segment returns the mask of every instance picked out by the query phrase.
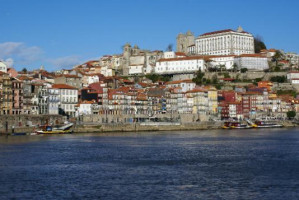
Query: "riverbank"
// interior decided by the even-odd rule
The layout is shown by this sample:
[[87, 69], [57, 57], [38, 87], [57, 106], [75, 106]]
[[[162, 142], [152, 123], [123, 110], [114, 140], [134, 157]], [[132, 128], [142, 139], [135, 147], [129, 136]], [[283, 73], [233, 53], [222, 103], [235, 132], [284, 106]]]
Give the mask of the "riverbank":
[[[118, 124], [85, 124], [75, 125], [72, 129], [74, 133], [94, 133], [117, 132], [135, 132], [158, 131], [179, 131], [202, 130], [206, 130], [221, 129], [223, 125], [222, 121], [213, 122], [201, 122], [181, 124], [177, 123], [159, 123], [153, 124], [155, 123], [149, 124], [136, 123]], [[35, 127], [20, 127], [13, 130], [9, 129], [7, 133], [4, 130], [0, 131], [0, 135], [7, 135], [7, 134], [11, 135], [12, 132], [17, 133], [24, 133], [29, 134], [35, 131]], [[283, 121], [282, 123], [285, 128], [294, 127], [298, 127], [299, 125], [294, 123], [290, 121]]]
[[[130, 132], [151, 131], [179, 131], [200, 130], [204, 130], [221, 129], [223, 125], [222, 121], [218, 122], [201, 122], [182, 124], [175, 124], [169, 125], [165, 124], [161, 125], [143, 125], [138, 123], [134, 124], [112, 124], [90, 125], [77, 125], [73, 128], [74, 133], [92, 133], [113, 132]], [[291, 121], [283, 121], [282, 123], [284, 127], [288, 128], [289, 127], [295, 127], [299, 126], [299, 124], [292, 123]]]

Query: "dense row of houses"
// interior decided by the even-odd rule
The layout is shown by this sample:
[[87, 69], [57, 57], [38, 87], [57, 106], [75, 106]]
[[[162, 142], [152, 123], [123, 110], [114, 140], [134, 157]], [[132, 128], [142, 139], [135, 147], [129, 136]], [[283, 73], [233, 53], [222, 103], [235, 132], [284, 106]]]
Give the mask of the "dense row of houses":
[[[133, 115], [146, 117], [150, 117], [159, 114], [189, 114], [198, 115], [198, 120], [208, 120], [212, 118], [223, 119], [231, 118], [236, 119], [254, 118], [264, 116], [268, 116], [285, 117], [287, 112], [292, 110], [299, 111], [299, 101], [291, 96], [278, 96], [272, 89], [272, 83], [269, 81], [260, 81], [257, 87], [253, 85], [247, 88], [237, 87], [233, 90], [218, 90], [212, 86], [202, 86], [197, 85], [191, 80], [184, 80], [152, 83], [150, 81], [138, 82], [131, 81], [127, 79], [115, 76], [111, 77], [105, 77], [99, 74], [96, 79], [93, 72], [92, 79], [88, 80], [86, 74], [73, 70], [68, 72], [68, 74], [57, 74], [49, 73], [43, 70], [40, 70], [35, 73], [19, 74], [16, 76], [12, 76], [8, 73], [0, 72], [0, 109], [1, 115], [41, 115], [65, 115], [70, 117], [74, 117], [84, 115]], [[299, 72], [288, 72], [288, 77], [291, 81], [299, 78]]]

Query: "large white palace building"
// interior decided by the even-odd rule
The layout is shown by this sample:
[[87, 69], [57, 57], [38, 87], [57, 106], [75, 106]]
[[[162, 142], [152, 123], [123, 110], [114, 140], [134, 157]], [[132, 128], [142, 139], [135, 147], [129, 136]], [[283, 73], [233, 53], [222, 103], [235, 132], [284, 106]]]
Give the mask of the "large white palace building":
[[237, 31], [230, 29], [212, 32], [206, 33], [201, 35], [196, 39], [195, 44], [196, 53], [200, 55], [233, 55], [250, 54], [254, 54], [254, 39], [253, 35], [249, 33], [244, 31], [240, 26]]

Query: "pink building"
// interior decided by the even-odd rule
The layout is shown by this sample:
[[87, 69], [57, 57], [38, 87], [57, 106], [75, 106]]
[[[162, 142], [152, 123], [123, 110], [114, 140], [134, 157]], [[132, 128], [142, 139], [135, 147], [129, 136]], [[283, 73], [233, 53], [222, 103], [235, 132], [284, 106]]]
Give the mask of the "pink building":
[[22, 114], [23, 106], [23, 82], [21, 81], [16, 80], [12, 80], [12, 95], [13, 93], [12, 100], [12, 109], [11, 113], [14, 115], [17, 115]]

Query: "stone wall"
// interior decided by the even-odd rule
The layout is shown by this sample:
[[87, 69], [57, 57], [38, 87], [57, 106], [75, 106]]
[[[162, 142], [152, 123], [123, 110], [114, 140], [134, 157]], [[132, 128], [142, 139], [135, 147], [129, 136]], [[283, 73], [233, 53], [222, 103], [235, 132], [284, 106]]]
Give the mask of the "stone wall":
[[64, 119], [64, 117], [60, 115], [1, 115], [0, 118], [0, 131], [2, 131], [6, 129], [6, 125], [7, 123], [9, 130], [13, 126], [16, 128], [20, 128], [27, 127], [35, 125], [41, 125], [46, 123], [59, 124], [63, 123], [66, 119]]

